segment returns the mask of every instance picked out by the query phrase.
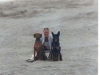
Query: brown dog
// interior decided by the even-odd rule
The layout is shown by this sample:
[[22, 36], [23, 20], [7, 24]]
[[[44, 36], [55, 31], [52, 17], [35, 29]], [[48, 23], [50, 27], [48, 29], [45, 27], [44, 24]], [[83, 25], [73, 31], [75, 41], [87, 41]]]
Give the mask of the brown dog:
[[[36, 33], [32, 36], [35, 36], [33, 37], [37, 39], [36, 40], [34, 46], [34, 61], [39, 60], [46, 60], [46, 56], [44, 50], [44, 46], [43, 46], [41, 41], [40, 40], [41, 36], [42, 38], [42, 34], [38, 33]], [[36, 56], [36, 54], [37, 54], [37, 55]]]

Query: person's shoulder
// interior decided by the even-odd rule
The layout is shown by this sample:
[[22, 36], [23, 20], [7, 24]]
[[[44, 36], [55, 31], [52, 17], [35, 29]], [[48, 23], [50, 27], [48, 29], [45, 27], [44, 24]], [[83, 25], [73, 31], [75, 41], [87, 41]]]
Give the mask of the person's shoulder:
[[44, 35], [43, 33], [41, 39], [45, 36]]
[[49, 35], [50, 36], [52, 36], [51, 32]]
[[41, 35], [44, 36], [44, 34]]
[[49, 37], [53, 38], [51, 37], [53, 37], [51, 33], [50, 32]]

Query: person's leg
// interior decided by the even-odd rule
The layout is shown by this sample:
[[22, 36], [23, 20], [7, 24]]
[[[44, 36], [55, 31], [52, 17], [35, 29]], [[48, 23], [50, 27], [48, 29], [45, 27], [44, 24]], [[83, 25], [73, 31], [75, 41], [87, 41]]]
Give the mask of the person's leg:
[[45, 50], [46, 58], [47, 60], [50, 55], [50, 49], [47, 49], [46, 46], [43, 45]]
[[46, 48], [47, 47], [43, 45], [45, 50], [50, 50]]
[[50, 49], [46, 48], [47, 47], [43, 45], [45, 50], [45, 53], [50, 52]]

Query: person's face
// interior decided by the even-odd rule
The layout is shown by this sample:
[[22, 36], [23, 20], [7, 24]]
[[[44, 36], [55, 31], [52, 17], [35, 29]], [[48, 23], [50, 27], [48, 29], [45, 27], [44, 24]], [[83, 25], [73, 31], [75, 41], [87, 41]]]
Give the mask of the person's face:
[[49, 33], [49, 30], [44, 30], [43, 33], [44, 31], [44, 36], [47, 37], [48, 37]]

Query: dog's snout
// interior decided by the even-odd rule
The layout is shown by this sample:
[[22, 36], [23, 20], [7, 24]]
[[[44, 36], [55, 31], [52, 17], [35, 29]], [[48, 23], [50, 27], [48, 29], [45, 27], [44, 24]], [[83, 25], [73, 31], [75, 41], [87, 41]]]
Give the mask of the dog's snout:
[[58, 41], [58, 38], [54, 38], [55, 41]]

